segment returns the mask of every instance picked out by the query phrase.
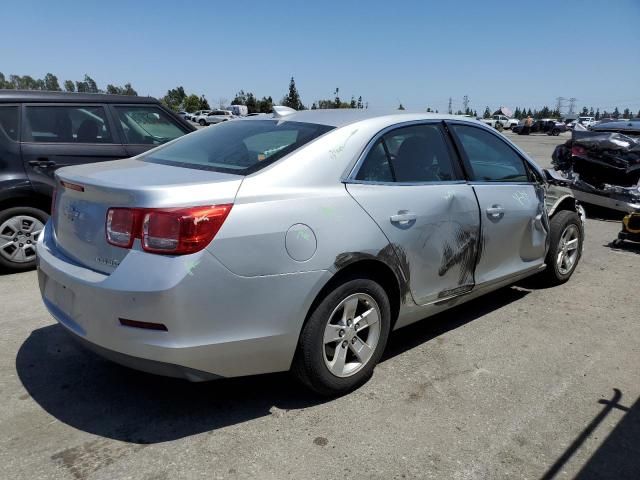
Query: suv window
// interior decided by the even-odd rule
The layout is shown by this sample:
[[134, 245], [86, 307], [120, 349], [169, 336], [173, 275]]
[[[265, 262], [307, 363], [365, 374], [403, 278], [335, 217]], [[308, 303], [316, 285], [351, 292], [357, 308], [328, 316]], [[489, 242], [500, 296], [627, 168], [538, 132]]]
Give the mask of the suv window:
[[112, 143], [112, 137], [104, 108], [100, 106], [33, 106], [27, 105], [23, 131], [23, 141], [28, 142], [61, 143], [86, 143], [90, 144], [103, 143]]
[[10, 139], [16, 141], [18, 140], [18, 106], [0, 106], [0, 134], [4, 133]]
[[459, 139], [470, 163], [471, 171], [471, 180], [491, 182], [525, 182], [529, 181], [523, 160], [509, 145], [495, 135], [476, 127], [454, 124], [452, 127]]
[[449, 181], [461, 179], [449, 149], [439, 125], [418, 125], [399, 128], [383, 135], [369, 152], [356, 177], [357, 180], [380, 182], [399, 182], [416, 183]]
[[168, 114], [158, 107], [150, 106], [116, 106], [115, 109], [127, 143], [132, 144], [159, 145], [184, 135], [185, 133], [170, 117]]

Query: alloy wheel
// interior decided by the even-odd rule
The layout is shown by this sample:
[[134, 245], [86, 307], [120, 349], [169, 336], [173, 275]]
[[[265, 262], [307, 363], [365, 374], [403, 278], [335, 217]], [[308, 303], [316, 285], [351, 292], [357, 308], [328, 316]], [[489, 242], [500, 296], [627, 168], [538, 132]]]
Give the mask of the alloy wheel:
[[560, 238], [556, 264], [559, 272], [563, 275], [570, 273], [574, 267], [578, 258], [579, 252], [579, 228], [574, 224], [569, 224], [564, 230]]
[[323, 355], [326, 366], [332, 374], [338, 377], [349, 377], [361, 370], [371, 359], [377, 347], [381, 330], [381, 313], [377, 302], [369, 295], [362, 293], [356, 293], [345, 298], [333, 311], [326, 324], [323, 341]]

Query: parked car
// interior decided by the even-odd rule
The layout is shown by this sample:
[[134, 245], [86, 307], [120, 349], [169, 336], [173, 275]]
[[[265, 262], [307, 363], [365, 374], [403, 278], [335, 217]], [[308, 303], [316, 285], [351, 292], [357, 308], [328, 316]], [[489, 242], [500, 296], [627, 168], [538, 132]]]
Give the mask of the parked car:
[[189, 112], [183, 111], [179, 111], [178, 114], [180, 117], [185, 118], [187, 117], [188, 113]]
[[36, 255], [35, 242], [50, 212], [51, 198], [55, 183], [54, 172], [58, 167], [130, 157], [195, 130], [192, 126], [164, 107], [155, 99], [147, 97], [27, 91], [0, 90], [0, 267], [15, 271], [34, 268]]
[[133, 159], [57, 170], [55, 212], [38, 241], [39, 283], [44, 304], [61, 325], [86, 346], [115, 361], [133, 368], [195, 381], [290, 370], [308, 387], [326, 396], [345, 393], [365, 383], [384, 351], [389, 332], [534, 274], [543, 285], [556, 285], [568, 281], [580, 260], [584, 230], [577, 204], [568, 191], [558, 190], [539, 166], [506, 138], [478, 121], [443, 115], [392, 113], [383, 116], [368, 110], [295, 110], [274, 106], [274, 114], [227, 122], [195, 133]]
[[245, 105], [232, 105], [229, 107], [229, 111], [231, 111], [233, 115], [238, 116], [248, 116], [249, 112], [248, 111], [248, 107]]
[[518, 125], [512, 129], [513, 132], [521, 135], [525, 135], [531, 133], [546, 133], [550, 135], [556, 136], [563, 132], [568, 131], [567, 127], [564, 123], [554, 119], [542, 119], [534, 122], [531, 126], [528, 133], [523, 123]]
[[214, 110], [205, 115], [201, 115], [195, 120], [202, 126], [209, 125], [224, 122], [235, 119], [235, 117], [231, 111], [225, 110]]
[[197, 121], [198, 117], [204, 114], [207, 114], [211, 111], [209, 110], [198, 110], [190, 114], [188, 114], [187, 120], [189, 120], [197, 123]]
[[509, 129], [513, 127], [518, 125], [518, 120], [509, 118], [503, 115], [494, 115], [488, 119], [482, 119], [481, 121], [486, 124], [494, 128], [499, 128], [498, 124], [505, 129]]
[[580, 116], [578, 119], [574, 120], [568, 124], [569, 128], [572, 129], [574, 128], [576, 123], [578, 123], [582, 125], [586, 128], [588, 128], [594, 125], [598, 122], [595, 117], [585, 116]]

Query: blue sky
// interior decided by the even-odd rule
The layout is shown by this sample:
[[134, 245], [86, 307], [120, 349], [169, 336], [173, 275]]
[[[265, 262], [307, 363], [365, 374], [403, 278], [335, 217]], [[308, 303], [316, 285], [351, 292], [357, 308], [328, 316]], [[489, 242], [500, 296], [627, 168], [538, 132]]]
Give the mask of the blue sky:
[[22, 0], [3, 4], [0, 34], [0, 72], [41, 77], [51, 71], [61, 80], [80, 80], [86, 72], [104, 89], [107, 83], [123, 84], [130, 81], [140, 94], [161, 96], [170, 88], [181, 85], [189, 92], [202, 93], [215, 104], [221, 98], [231, 99], [239, 89], [279, 99], [286, 93], [290, 76], [294, 76], [305, 105], [321, 98], [330, 98], [337, 86], [343, 99], [360, 95], [374, 107], [395, 107], [400, 101], [409, 109], [437, 108], [446, 111], [448, 98], [453, 97], [454, 110], [460, 109], [463, 96], [469, 95], [471, 107], [481, 112], [485, 106], [554, 106], [556, 96], [577, 97], [577, 104], [612, 110], [614, 106], [640, 110], [640, 0], [406, 1], [223, 1], [34, 1]]

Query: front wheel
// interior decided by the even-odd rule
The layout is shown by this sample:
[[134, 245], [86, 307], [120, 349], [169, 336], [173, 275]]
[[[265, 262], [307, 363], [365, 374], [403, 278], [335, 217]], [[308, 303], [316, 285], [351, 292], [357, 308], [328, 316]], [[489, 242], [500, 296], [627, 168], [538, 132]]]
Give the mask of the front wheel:
[[0, 267], [16, 272], [28, 270], [34, 268], [36, 264], [36, 242], [48, 219], [47, 213], [39, 209], [30, 207], [13, 207], [0, 212]]
[[206, 121], [204, 119], [200, 119], [198, 123], [202, 126], [205, 126], [206, 125]]
[[347, 393], [359, 387], [369, 379], [385, 348], [390, 328], [390, 306], [388, 297], [384, 289], [377, 283], [372, 280], [363, 278], [350, 280], [331, 291], [317, 306], [312, 312], [301, 333], [297, 350], [292, 369], [300, 381], [317, 393], [327, 396], [335, 396]]
[[583, 228], [581, 220], [578, 214], [572, 211], [563, 210], [554, 215], [550, 222], [550, 245], [546, 260], [547, 267], [540, 275], [540, 279], [545, 286], [553, 286], [562, 284], [569, 280], [576, 268], [581, 257], [583, 244]]

